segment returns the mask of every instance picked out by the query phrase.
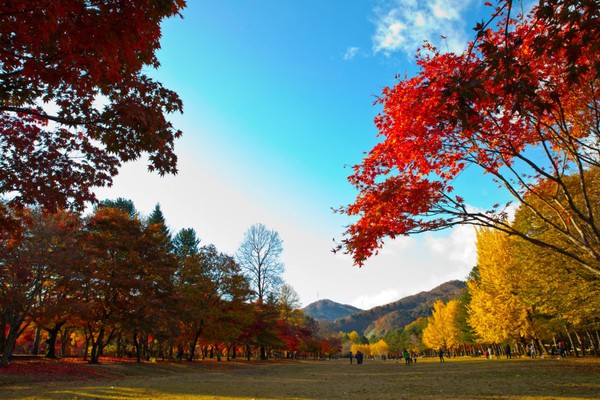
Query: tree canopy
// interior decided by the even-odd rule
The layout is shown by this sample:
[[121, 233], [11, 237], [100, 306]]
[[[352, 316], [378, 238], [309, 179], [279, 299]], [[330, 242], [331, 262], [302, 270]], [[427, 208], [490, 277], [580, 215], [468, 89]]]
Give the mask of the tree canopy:
[[181, 134], [164, 116], [169, 113], [182, 111], [182, 104], [177, 94], [165, 88], [144, 73], [145, 68], [159, 66], [155, 53], [160, 48], [161, 20], [178, 14], [185, 5], [185, 0], [137, 0], [123, 1], [105, 0], [92, 2], [83, 0], [16, 0], [0, 4], [0, 182], [0, 195], [7, 195], [16, 204], [38, 204], [49, 207], [82, 206], [85, 201], [94, 200], [93, 187], [110, 185], [121, 164], [148, 155], [150, 169], [162, 174], [177, 172], [174, 142]]
[[[371, 150], [348, 179], [360, 191], [354, 203], [340, 210], [358, 218], [348, 229], [341, 245], [360, 266], [381, 247], [385, 238], [443, 229], [460, 223], [494, 227], [519, 236], [539, 246], [550, 246], [600, 275], [600, 262], [598, 216], [589, 197], [595, 186], [584, 174], [587, 169], [600, 166], [600, 73], [600, 34], [599, 5], [597, 1], [543, 0], [526, 16], [513, 14], [512, 0], [500, 0], [493, 19], [476, 27], [477, 37], [463, 54], [442, 53], [427, 44], [416, 59], [421, 71], [416, 76], [400, 80], [395, 86], [386, 88], [377, 102], [384, 108], [374, 121], [383, 140]], [[495, 204], [482, 211], [469, 206], [470, 199], [454, 192], [454, 184], [459, 175], [468, 167], [477, 168], [489, 175], [560, 235], [591, 257], [583, 259], [580, 254], [541, 240], [536, 240], [515, 229], [506, 221], [508, 204]], [[578, 184], [575, 192], [564, 182], [567, 175], [574, 176]]]

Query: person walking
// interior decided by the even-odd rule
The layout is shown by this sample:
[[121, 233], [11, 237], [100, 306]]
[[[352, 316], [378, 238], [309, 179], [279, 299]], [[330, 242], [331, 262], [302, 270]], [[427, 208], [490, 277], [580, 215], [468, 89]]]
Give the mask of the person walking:
[[441, 347], [438, 352], [438, 357], [439, 355], [440, 362], [444, 363], [445, 362], [444, 355], [444, 351]]
[[405, 361], [405, 365], [408, 366], [410, 365], [410, 355], [408, 351], [408, 350], [405, 349], [403, 353], [403, 354]]

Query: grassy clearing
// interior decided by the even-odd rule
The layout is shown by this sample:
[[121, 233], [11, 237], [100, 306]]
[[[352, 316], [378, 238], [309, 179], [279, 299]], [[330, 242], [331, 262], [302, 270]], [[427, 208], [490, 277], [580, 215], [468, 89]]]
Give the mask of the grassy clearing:
[[[422, 359], [415, 365], [409, 367], [390, 361], [367, 361], [361, 366], [348, 364], [346, 360], [314, 362], [201, 362], [185, 364], [136, 364], [118, 363], [95, 366], [80, 364], [73, 371], [56, 376], [32, 372], [26, 375], [11, 373], [9, 369], [0, 370], [0, 399], [173, 399], [178, 400], [201, 399], [262, 399], [464, 399], [517, 399], [521, 400], [572, 399], [597, 399], [600, 395], [600, 359], [528, 360], [492, 360], [463, 358], [450, 360], [443, 365], [433, 359]], [[41, 368], [55, 368], [58, 364], [48, 364]]]

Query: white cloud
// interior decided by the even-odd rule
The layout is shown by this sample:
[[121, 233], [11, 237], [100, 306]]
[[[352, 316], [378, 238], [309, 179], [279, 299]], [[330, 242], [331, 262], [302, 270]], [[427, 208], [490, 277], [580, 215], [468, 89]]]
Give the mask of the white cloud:
[[385, 7], [380, 7], [375, 10], [375, 21], [376, 29], [373, 38], [373, 52], [388, 54], [398, 51], [413, 55], [425, 40], [429, 42], [442, 50], [457, 52], [464, 50], [469, 39], [467, 35], [463, 13], [468, 10], [472, 0], [436, 0], [424, 2], [412, 0], [395, 0], [391, 6]]
[[[457, 279], [464, 280], [468, 275], [476, 261], [475, 238], [473, 227], [467, 226], [458, 226], [451, 230], [408, 237], [402, 237], [395, 240], [388, 240], [377, 256], [373, 256], [362, 268], [353, 267], [348, 255], [336, 255], [323, 267], [318, 268], [320, 279], [312, 278], [311, 285], [319, 294], [320, 299], [328, 298], [341, 303], [348, 304], [364, 309], [386, 304], [417, 293], [430, 290], [439, 285], [448, 281]], [[308, 292], [302, 298], [308, 300], [305, 304], [317, 300], [314, 293]], [[301, 279], [294, 279], [299, 284]]]
[[370, 309], [379, 305], [386, 304], [393, 302], [397, 300], [401, 297], [401, 293], [396, 289], [386, 289], [374, 295], [363, 295], [359, 297], [353, 301], [352, 306], [366, 310]]
[[435, 237], [432, 235], [425, 236], [425, 244], [429, 251], [441, 257], [444, 257], [449, 262], [455, 263], [467, 267], [471, 267], [475, 265], [476, 261], [476, 246], [475, 244], [476, 238], [474, 225], [461, 225], [455, 227], [447, 237]]
[[361, 48], [357, 47], [351, 46], [352, 47], [348, 47], [343, 56], [343, 59], [346, 60], [351, 60], [355, 58]]

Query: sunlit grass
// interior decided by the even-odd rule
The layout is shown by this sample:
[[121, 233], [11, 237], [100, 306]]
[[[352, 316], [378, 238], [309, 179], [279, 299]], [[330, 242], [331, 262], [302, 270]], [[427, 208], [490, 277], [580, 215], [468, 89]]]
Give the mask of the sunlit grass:
[[420, 359], [416, 365], [408, 367], [402, 363], [366, 360], [363, 365], [350, 364], [345, 360], [310, 362], [240, 362], [232, 363], [200, 362], [192, 364], [119, 364], [99, 366], [99, 371], [109, 372], [94, 380], [29, 383], [0, 386], [0, 399], [172, 399], [177, 400], [200, 399], [238, 400], [295, 399], [490, 399], [496, 400], [597, 399], [600, 393], [600, 359], [589, 357], [585, 359], [541, 360], [491, 360], [467, 358], [452, 359], [442, 365], [435, 359]]

